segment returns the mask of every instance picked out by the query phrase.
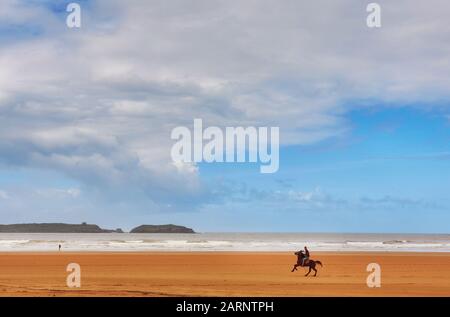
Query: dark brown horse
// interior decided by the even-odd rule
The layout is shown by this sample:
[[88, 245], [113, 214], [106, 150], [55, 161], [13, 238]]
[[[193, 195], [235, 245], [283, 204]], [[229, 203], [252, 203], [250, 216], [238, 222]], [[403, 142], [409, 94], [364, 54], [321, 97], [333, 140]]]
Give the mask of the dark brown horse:
[[[305, 276], [307, 276], [310, 274], [311, 270], [314, 270], [315, 274], [313, 275], [316, 276], [317, 275], [316, 264], [318, 264], [322, 267], [323, 266], [321, 262], [310, 259], [309, 258], [303, 266], [305, 267], [309, 267], [309, 271], [307, 272]], [[296, 263], [291, 271], [292, 272], [297, 269], [298, 266], [302, 266], [302, 261], [305, 256], [301, 251], [295, 253], [296, 256], [297, 254], [297, 263]]]

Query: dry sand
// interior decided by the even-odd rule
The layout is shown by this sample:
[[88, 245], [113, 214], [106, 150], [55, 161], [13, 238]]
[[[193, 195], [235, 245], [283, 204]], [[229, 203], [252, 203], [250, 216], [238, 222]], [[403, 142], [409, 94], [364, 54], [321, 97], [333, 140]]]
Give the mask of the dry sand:
[[[318, 277], [303, 277], [306, 269], [302, 268], [292, 274], [290, 271], [297, 258], [291, 253], [250, 253], [244, 252], [226, 253], [222, 252], [200, 253], [58, 253], [0, 253], [0, 296], [7, 296], [425, 296], [450, 296], [450, 254], [446, 253], [347, 253], [313, 252], [312, 258], [323, 262], [324, 267], [319, 269]], [[81, 289], [71, 289], [66, 286], [66, 266], [73, 262], [81, 265]], [[368, 288], [366, 284], [366, 265], [372, 262], [381, 264], [381, 288]]]

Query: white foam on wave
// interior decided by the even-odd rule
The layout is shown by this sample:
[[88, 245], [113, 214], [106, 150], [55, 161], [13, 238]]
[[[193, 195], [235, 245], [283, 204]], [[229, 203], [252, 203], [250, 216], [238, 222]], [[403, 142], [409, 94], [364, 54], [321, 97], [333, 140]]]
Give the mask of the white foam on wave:
[[334, 234], [321, 235], [315, 234], [212, 234], [203, 234], [186, 235], [168, 234], [72, 234], [68, 235], [56, 234], [15, 234], [11, 237], [10, 235], [0, 234], [0, 251], [57, 251], [59, 243], [63, 246], [63, 250], [72, 251], [136, 251], [140, 252], [149, 251], [290, 251], [296, 251], [302, 249], [306, 244], [311, 250], [318, 251], [385, 251], [450, 252], [450, 235], [431, 236], [421, 235], [404, 237], [397, 235], [345, 235]]
[[12, 244], [10, 245], [17, 244], [22, 244], [31, 242], [28, 240], [0, 240], [0, 244], [7, 245]]

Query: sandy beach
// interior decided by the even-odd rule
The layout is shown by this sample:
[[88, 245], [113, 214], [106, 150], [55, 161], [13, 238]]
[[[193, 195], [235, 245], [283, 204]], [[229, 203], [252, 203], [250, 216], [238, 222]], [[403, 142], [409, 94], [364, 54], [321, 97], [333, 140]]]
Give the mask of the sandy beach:
[[[450, 296], [450, 253], [347, 253], [315, 252], [312, 257], [323, 262], [324, 268], [319, 268], [318, 277], [305, 277], [306, 268], [301, 268], [292, 274], [290, 271], [297, 258], [293, 254], [287, 253], [214, 252], [168, 253], [53, 253], [0, 253], [0, 296], [7, 296]], [[380, 288], [368, 288], [366, 284], [366, 265], [373, 262], [380, 264], [382, 272]], [[70, 289], [66, 285], [67, 272], [65, 267], [70, 263], [78, 263], [81, 267], [81, 288]]]

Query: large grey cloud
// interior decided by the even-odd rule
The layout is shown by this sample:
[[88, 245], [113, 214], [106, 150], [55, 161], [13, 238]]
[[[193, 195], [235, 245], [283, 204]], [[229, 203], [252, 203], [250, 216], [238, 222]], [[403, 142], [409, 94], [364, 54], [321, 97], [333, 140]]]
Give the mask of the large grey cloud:
[[[198, 170], [195, 166], [176, 167], [170, 161], [170, 129], [178, 125], [191, 125], [193, 118], [200, 117], [209, 125], [275, 125], [281, 128], [281, 144], [307, 144], [346, 133], [345, 113], [355, 107], [366, 107], [378, 103], [391, 105], [406, 104], [423, 107], [446, 106], [450, 97], [450, 65], [448, 61], [450, 49], [450, 26], [447, 18], [450, 5], [445, 1], [379, 1], [382, 7], [382, 28], [374, 30], [365, 26], [365, 3], [352, 1], [125, 1], [97, 1], [83, 8], [83, 27], [79, 30], [68, 30], [64, 24], [64, 13], [55, 13], [40, 4], [9, 0], [2, 1], [1, 26], [16, 25], [16, 36], [3, 36], [0, 45], [0, 151], [3, 163], [57, 170], [83, 182], [87, 186], [142, 192], [158, 203], [207, 201], [210, 193], [201, 183]], [[28, 33], [29, 28], [36, 28], [36, 34]]]

